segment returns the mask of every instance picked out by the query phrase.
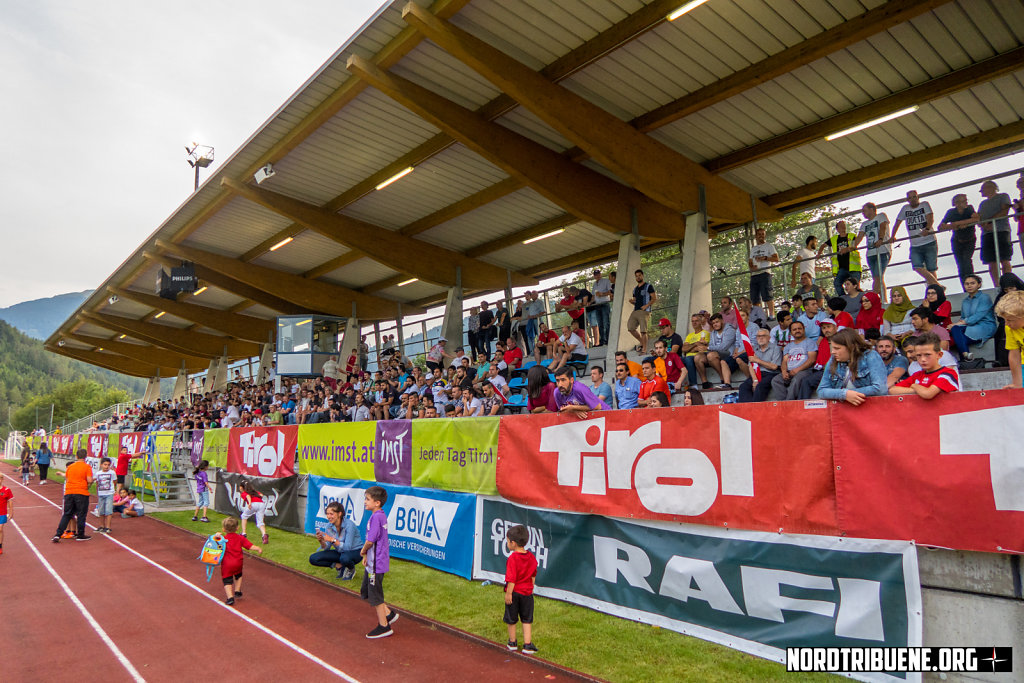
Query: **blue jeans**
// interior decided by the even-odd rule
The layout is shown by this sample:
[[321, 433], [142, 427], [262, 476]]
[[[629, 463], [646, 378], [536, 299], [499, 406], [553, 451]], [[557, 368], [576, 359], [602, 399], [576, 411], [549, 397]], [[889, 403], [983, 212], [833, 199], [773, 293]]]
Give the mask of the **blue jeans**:
[[970, 346], [979, 344], [980, 341], [969, 337], [965, 334], [966, 326], [962, 325], [950, 325], [949, 332], [953, 342], [960, 353], [964, 353], [968, 352]]
[[534, 318], [526, 321], [524, 334], [525, 338], [526, 355], [529, 355], [533, 353], [534, 344], [538, 335], [538, 318]]
[[761, 375], [762, 379], [755, 388], [752, 378], [748, 378], [740, 385], [738, 402], [742, 403], [753, 402], [762, 402], [766, 400], [771, 392], [772, 388], [772, 380], [781, 372], [762, 370]]
[[332, 567], [336, 564], [340, 564], [345, 569], [353, 569], [361, 560], [361, 555], [359, 550], [338, 551], [331, 549], [317, 551], [310, 555], [309, 559], [309, 563], [314, 566], [327, 567]]
[[834, 288], [837, 296], [843, 296], [845, 292], [841, 283], [850, 278], [854, 278], [859, 284], [861, 277], [861, 271], [850, 271], [846, 269], [838, 269], [834, 277]]
[[927, 271], [934, 272], [937, 270], [937, 263], [938, 251], [937, 242], [933, 241], [930, 243], [915, 245], [911, 245], [911, 263], [914, 269], [923, 268]]
[[881, 252], [876, 254], [868, 255], [867, 260], [868, 264], [873, 280], [877, 282], [884, 274], [890, 259], [890, 254], [885, 252]]
[[686, 355], [682, 359], [687, 372], [688, 381], [691, 386], [699, 386], [700, 380], [696, 369], [695, 360], [696, 356], [692, 356]]
[[610, 325], [610, 303], [604, 303], [602, 304], [596, 304], [589, 308], [587, 313], [590, 325], [598, 327], [600, 339], [599, 340], [601, 345], [606, 345], [608, 342], [608, 336]]

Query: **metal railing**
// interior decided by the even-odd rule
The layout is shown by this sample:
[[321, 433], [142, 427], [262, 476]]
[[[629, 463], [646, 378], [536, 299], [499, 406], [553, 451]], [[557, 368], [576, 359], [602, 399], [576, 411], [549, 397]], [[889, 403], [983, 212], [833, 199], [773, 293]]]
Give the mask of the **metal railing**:
[[94, 424], [103, 422], [115, 415], [122, 415], [141, 403], [141, 397], [133, 401], [119, 403], [100, 410], [92, 414], [61, 425], [59, 428], [63, 434], [75, 433], [86, 431], [91, 428]]

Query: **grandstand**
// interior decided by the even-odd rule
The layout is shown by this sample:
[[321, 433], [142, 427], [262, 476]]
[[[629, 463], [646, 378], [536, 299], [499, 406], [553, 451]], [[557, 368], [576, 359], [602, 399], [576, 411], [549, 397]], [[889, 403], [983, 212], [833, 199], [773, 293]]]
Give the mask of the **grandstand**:
[[[668, 317], [684, 335], [692, 312], [715, 309], [718, 297], [746, 292], [747, 268], [712, 268], [730, 253], [746, 261], [755, 227], [855, 198], [872, 198], [893, 217], [903, 202], [891, 188], [1019, 152], [1024, 140], [1024, 9], [1019, 2], [957, 0], [807, 0], [800, 2], [710, 0], [670, 20], [681, 0], [528, 2], [521, 0], [396, 1], [387, 3], [123, 262], [45, 343], [50, 351], [152, 381], [132, 426], [157, 425], [160, 378], [175, 378], [172, 400], [198, 401], [196, 393], [228, 391], [235, 368], [259, 387], [270, 375], [279, 316], [330, 316], [344, 321], [325, 349], [358, 358], [360, 337], [368, 337], [368, 370], [379, 369], [385, 336], [395, 334], [399, 356], [425, 355], [441, 337], [469, 346], [473, 318], [465, 315], [483, 299], [502, 300], [511, 311], [524, 291], [541, 291], [549, 326], [567, 324], [555, 293], [540, 283], [600, 267], [619, 272], [607, 344], [588, 350], [585, 364], [608, 364], [606, 350], [630, 350], [628, 289], [644, 254], [675, 275], [651, 317]], [[924, 511], [899, 531], [836, 514], [781, 521], [776, 512], [871, 497], [843, 486], [886, 484], [868, 477], [868, 455], [848, 466], [864, 478], [841, 482], [832, 468], [856, 449], [849, 406], [777, 402], [731, 413], [708, 406], [693, 413], [718, 424], [714, 449], [744, 453], [743, 429], [728, 416], [753, 424], [755, 461], [780, 467], [789, 447], [764, 436], [790, 420], [834, 437], [818, 456], [820, 498], [780, 499], [766, 517], [745, 517], [740, 506], [688, 515], [673, 509], [653, 519], [691, 520], [708, 527], [924, 542], [944, 549], [918, 551], [906, 578], [908, 596], [918, 580], [924, 618], [901, 644], [1006, 644], [1024, 631], [1020, 560], [1021, 502], [1001, 500], [997, 484], [967, 493], [948, 482], [925, 486], [939, 455], [975, 452], [944, 433], [915, 472], [903, 471], [909, 492], [951, 505], [955, 495], [995, 504], [979, 517], [992, 527], [982, 541], [954, 533], [908, 535], [931, 523]], [[873, 445], [883, 444], [905, 420], [931, 420], [921, 429], [935, 431], [975, 409], [996, 434], [1004, 433], [1022, 402], [1018, 391], [992, 392], [1008, 383], [1006, 370], [988, 368], [962, 376], [970, 397], [950, 397], [933, 413], [908, 398], [872, 399]], [[152, 288], [161, 270], [193, 263], [199, 287], [174, 299], [158, 297]], [[772, 231], [772, 238], [830, 237], [838, 219], [860, 222], [857, 210]], [[686, 412], [656, 419], [616, 410], [607, 433], [616, 435], [649, 421], [669, 435]], [[905, 238], [898, 240], [887, 286], [907, 284], [919, 301], [922, 280], [909, 269]], [[534, 457], [546, 437], [517, 426], [522, 441], [493, 441], [501, 458]], [[952, 193], [963, 191], [978, 205], [977, 187], [986, 177], [959, 180], [926, 194], [939, 221]], [[939, 272], [955, 312], [962, 297], [946, 239], [940, 235]], [[499, 475], [494, 487], [453, 490], [547, 508], [552, 506], [503, 486]], [[576, 483], [606, 491], [594, 470], [596, 458], [577, 452]], [[985, 447], [1010, 480], [1021, 475], [1005, 440]], [[747, 633], [735, 647], [777, 658], [779, 642], [759, 642]], [[634, 516], [622, 506], [587, 506], [565, 508], [612, 517]], [[788, 295], [792, 253], [771, 269]], [[721, 496], [746, 495], [745, 483], [727, 482], [723, 459]], [[1015, 200], [1016, 171], [994, 178]], [[822, 256], [817, 283], [830, 290], [832, 276]], [[536, 429], [556, 429], [558, 416], [535, 416]], [[720, 403], [732, 390], [706, 391], [705, 403]], [[991, 341], [976, 354], [995, 363]], [[1014, 243], [1013, 268], [1021, 266], [1021, 245]], [[189, 390], [195, 377], [207, 378], [202, 391]], [[502, 416], [502, 430], [526, 421]], [[168, 432], [196, 429], [172, 420]]]

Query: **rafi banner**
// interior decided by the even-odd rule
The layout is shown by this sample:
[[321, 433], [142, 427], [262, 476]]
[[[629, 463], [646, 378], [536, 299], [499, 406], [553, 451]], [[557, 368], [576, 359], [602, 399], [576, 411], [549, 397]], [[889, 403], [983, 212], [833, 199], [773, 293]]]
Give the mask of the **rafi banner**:
[[124, 449], [132, 456], [142, 453], [145, 447], [146, 439], [146, 434], [142, 432], [125, 432], [118, 435], [119, 443], [119, 450]]
[[836, 516], [828, 406], [822, 401], [793, 401], [774, 404], [741, 404], [590, 413], [591, 419], [577, 419], [556, 413], [501, 418], [497, 480], [498, 492], [509, 500], [551, 509], [563, 509], [609, 516], [672, 520], [717, 526], [791, 533], [839, 534]]
[[[913, 539], [920, 544], [965, 550], [1024, 552], [1024, 454], [1016, 427], [1024, 423], [1024, 391], [1015, 389], [979, 392], [944, 394], [928, 402], [915, 396], [875, 398], [856, 408], [839, 403], [832, 408], [832, 424], [839, 523], [847, 535]], [[901, 425], [901, 432], [894, 432], [893, 425]]]
[[255, 477], [283, 478], [295, 474], [295, 460], [298, 426], [284, 426], [282, 427], [265, 427], [235, 428], [230, 430], [228, 445], [227, 467], [229, 471]]
[[[922, 638], [921, 599], [915, 546], [907, 542], [745, 532], [666, 522], [629, 522], [591, 515], [573, 514], [520, 506], [497, 499], [480, 497], [474, 577], [503, 582], [508, 552], [504, 539], [508, 528], [521, 523], [530, 531], [528, 547], [538, 558], [536, 593], [618, 616], [689, 634], [769, 659], [784, 661], [786, 647], [919, 646]], [[907, 675], [868, 675], [861, 680], [907, 680]]]
[[412, 482], [414, 486], [490, 495], [497, 495], [496, 470], [500, 417], [486, 417], [469, 420], [444, 419], [416, 420], [412, 422]]
[[[248, 481], [262, 494], [266, 505], [265, 522], [268, 526], [272, 526], [293, 531], [301, 531], [298, 505], [298, 477], [270, 478], [251, 477], [220, 470], [217, 474], [216, 493], [214, 497], [215, 509], [220, 513], [240, 518], [244, 505], [240, 492], [240, 487], [243, 481]], [[253, 515], [247, 523], [254, 529], [256, 521]], [[253, 531], [249, 531], [251, 539]]]
[[203, 446], [203, 438], [204, 430], [184, 430], [175, 432], [173, 441], [172, 452], [183, 461], [188, 460], [195, 467], [202, 458]]
[[340, 479], [374, 480], [374, 465], [376, 450], [376, 422], [355, 422], [301, 425], [298, 429], [299, 471], [304, 474]]
[[226, 469], [227, 467], [229, 435], [231, 430], [224, 428], [219, 428], [215, 429], [208, 429], [203, 431], [202, 454], [202, 459], [208, 460], [211, 467]]
[[92, 433], [87, 435], [87, 457], [99, 460], [100, 458], [107, 457], [107, 448], [109, 441], [109, 437], [107, 433]]
[[[388, 500], [383, 509], [388, 517], [389, 542], [392, 557], [416, 562], [467, 578], [471, 577], [473, 561], [473, 542], [476, 513], [475, 497], [471, 495], [393, 485], [383, 485], [388, 493]], [[358, 526], [364, 540], [369, 516], [364, 507], [365, 490], [375, 483], [371, 481], [353, 480], [337, 480], [314, 476], [309, 476], [305, 531], [310, 534], [328, 527], [325, 511], [328, 502], [337, 501], [341, 503], [348, 517]]]

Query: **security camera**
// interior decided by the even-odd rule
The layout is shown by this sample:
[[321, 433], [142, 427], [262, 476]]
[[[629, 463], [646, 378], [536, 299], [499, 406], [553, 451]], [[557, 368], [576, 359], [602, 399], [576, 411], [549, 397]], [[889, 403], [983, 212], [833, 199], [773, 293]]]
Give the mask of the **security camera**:
[[112, 305], [116, 304], [119, 300], [119, 298], [115, 295], [111, 295], [108, 299], [108, 304]]
[[58, 346], [60, 347], [64, 347], [66, 342], [64, 342], [66, 341], [62, 339], [58, 341]]
[[275, 175], [275, 172], [271, 163], [269, 163], [262, 167], [254, 174], [254, 178], [257, 184], [261, 183], [265, 180]]

